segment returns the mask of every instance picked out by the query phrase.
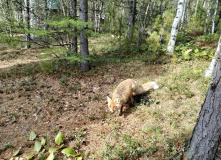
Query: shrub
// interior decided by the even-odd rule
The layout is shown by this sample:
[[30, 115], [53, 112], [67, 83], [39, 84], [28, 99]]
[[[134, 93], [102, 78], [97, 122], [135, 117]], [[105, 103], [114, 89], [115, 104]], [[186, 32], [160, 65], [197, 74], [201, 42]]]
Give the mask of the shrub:
[[146, 40], [146, 44], [142, 44], [142, 46], [141, 46], [143, 50], [149, 51], [151, 52], [155, 52], [159, 51], [161, 45], [160, 44], [160, 36], [157, 32], [153, 32]]

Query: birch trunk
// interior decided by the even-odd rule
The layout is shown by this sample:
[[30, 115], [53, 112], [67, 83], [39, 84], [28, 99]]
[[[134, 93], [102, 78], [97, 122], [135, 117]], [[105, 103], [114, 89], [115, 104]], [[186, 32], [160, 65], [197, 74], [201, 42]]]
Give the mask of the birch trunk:
[[[127, 3], [123, 0], [122, 0], [121, 4], [122, 8], [121, 17], [121, 24], [123, 25], [124, 24], [124, 20], [125, 10], [125, 3]], [[121, 27], [122, 27], [122, 26], [121, 25]]]
[[148, 2], [148, 4], [145, 11], [144, 19], [143, 24], [143, 28], [146, 28], [146, 19], [149, 9], [150, 3], [152, 2]]
[[[35, 16], [34, 12], [35, 4], [35, 0], [30, 0], [30, 29], [34, 29], [35, 25]], [[35, 38], [33, 34], [30, 35], [32, 40], [33, 39]]]
[[132, 36], [132, 29], [134, 26], [135, 22], [136, 8], [136, 0], [130, 0], [129, 5], [130, 10], [129, 17], [128, 25], [128, 29], [126, 37], [129, 38]]
[[213, 72], [215, 66], [219, 53], [221, 50], [221, 37], [220, 37], [218, 45], [215, 53], [213, 58], [212, 59], [210, 63], [210, 65], [208, 69], [208, 70], [205, 71], [205, 76], [211, 76]]
[[209, 19], [211, 7], [209, 1], [208, 3], [208, 8], [207, 12], [206, 21], [204, 28], [204, 33], [208, 32], [207, 31], [208, 21], [208, 17]]
[[[88, 47], [88, 40], [83, 30], [84, 30], [83, 28], [80, 32], [80, 49], [82, 61], [81, 64], [81, 70], [84, 71], [89, 71], [89, 61], [87, 59], [89, 54]], [[80, 15], [80, 20], [84, 22], [87, 22], [88, 18], [88, 14], [87, 16], [88, 10], [88, 1], [86, 0], [80, 0], [80, 12], [78, 13], [80, 13], [79, 17]]]
[[217, 150], [220, 143], [221, 133], [221, 111], [220, 113], [221, 105], [221, 52], [220, 47], [221, 43], [220, 39], [218, 43], [217, 54], [217, 62], [215, 65], [215, 71], [214, 69], [212, 80], [207, 92], [206, 98], [203, 105], [202, 106], [198, 119], [193, 131], [191, 139], [190, 139], [186, 155], [189, 160], [210, 160], [215, 159]]
[[189, 1], [187, 0], [185, 1], [184, 2], [183, 9], [183, 13], [181, 19], [180, 29], [182, 29], [185, 17], [186, 11], [186, 1]]
[[95, 16], [94, 14], [95, 18], [95, 27], [94, 28], [95, 32], [99, 32], [99, 23], [100, 19], [99, 14], [100, 16], [99, 11], [99, 7], [98, 2], [94, 2], [94, 6], [95, 12], [94, 11]]
[[218, 4], [218, 0], [216, 0], [214, 12], [212, 20], [212, 28], [211, 33], [214, 34], [215, 26], [215, 21], [217, 10]]
[[66, 9], [65, 4], [63, 0], [61, 0], [61, 5], [64, 17], [65, 15], [66, 17]]
[[98, 27], [100, 33], [100, 30], [101, 32], [100, 27], [102, 16], [104, 4], [105, 3], [101, 1], [100, 7], [99, 10], [99, 19], [98, 24], [99, 22]]
[[[73, 31], [74, 35], [72, 37], [72, 51], [76, 53], [77, 53], [78, 49], [76, 48], [78, 48], [77, 43], [77, 37], [76, 33], [77, 35], [77, 30], [74, 26]], [[76, 21], [77, 15], [77, 0], [72, 0], [72, 15]]]
[[174, 19], [172, 26], [171, 32], [171, 36], [167, 47], [167, 51], [169, 54], [173, 54], [175, 45], [176, 39], [178, 32], [178, 27], [184, 10], [184, 4], [185, 0], [179, 0], [178, 3], [177, 11], [176, 16]]
[[194, 14], [196, 17], [197, 11], [199, 0], [197, 0], [195, 8]]

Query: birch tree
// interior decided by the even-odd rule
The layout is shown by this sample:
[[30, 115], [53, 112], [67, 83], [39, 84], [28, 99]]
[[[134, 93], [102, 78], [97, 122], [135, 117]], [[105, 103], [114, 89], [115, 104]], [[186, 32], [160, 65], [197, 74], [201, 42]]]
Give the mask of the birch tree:
[[215, 159], [216, 153], [220, 143], [221, 133], [221, 114], [220, 110], [221, 104], [220, 98], [221, 100], [221, 52], [220, 47], [221, 43], [220, 38], [218, 43], [217, 52], [217, 58], [213, 75], [210, 86], [209, 86], [204, 103], [202, 106], [198, 119], [193, 131], [191, 139], [190, 139], [186, 155], [188, 159], [194, 160], [196, 159], [203, 160], [205, 159], [210, 160]]
[[130, 0], [129, 3], [129, 9], [130, 7], [129, 16], [128, 25], [127, 38], [131, 37], [132, 33], [132, 28], [134, 27], [135, 23], [136, 8], [136, 0]]
[[212, 28], [211, 33], [214, 34], [215, 26], [215, 21], [217, 10], [218, 4], [218, 0], [215, 0], [215, 4], [214, 13], [212, 19]]
[[178, 3], [177, 11], [176, 16], [174, 19], [172, 26], [170, 39], [167, 47], [167, 52], [171, 54], [173, 54], [175, 45], [176, 39], [178, 32], [178, 27], [182, 16], [184, 11], [184, 4], [185, 0], [179, 0]]
[[[80, 50], [82, 59], [80, 60], [82, 60], [81, 65], [81, 70], [84, 71], [89, 71], [89, 61], [87, 59], [89, 54], [88, 45], [88, 40], [83, 30], [84, 30], [83, 28], [80, 32]], [[88, 14], [87, 16], [88, 10], [88, 1], [86, 0], [80, 0], [80, 9], [79, 14], [80, 14], [79, 16], [81, 21], [86, 22], [87, 22], [88, 18]]]
[[205, 71], [205, 76], [208, 77], [206, 76], [211, 76], [213, 72], [214, 68], [218, 58], [219, 53], [221, 49], [221, 45], [220, 47], [221, 43], [221, 37], [220, 37], [218, 45], [215, 53], [214, 56], [211, 61], [210, 64], [209, 68]]
[[[34, 12], [35, 6], [35, 0], [29, 0], [30, 4], [30, 6], [29, 10], [30, 14], [29, 13], [30, 17], [30, 29], [33, 29], [35, 25], [35, 16]], [[34, 39], [34, 35], [32, 34], [30, 35], [31, 39]]]
[[183, 10], [182, 17], [181, 15], [181, 20], [180, 29], [182, 29], [185, 18], [185, 16], [187, 8], [186, 5], [188, 4], [186, 4], [188, 0], [186, 0], [185, 2], [184, 0]]
[[[205, 19], [204, 33], [208, 32], [207, 31], [208, 23], [208, 19], [210, 19], [211, 6], [209, 1], [207, 4], [207, 9], [208, 7], [207, 11], [206, 20]], [[205, 5], [206, 7], [206, 3], [205, 1]]]
[[197, 0], [195, 5], [194, 16], [198, 15], [197, 14], [197, 11], [199, 0]]
[[94, 20], [95, 24], [94, 28], [95, 32], [99, 32], [100, 24], [100, 20], [101, 16], [100, 18], [101, 14], [100, 16], [101, 9], [101, 5], [103, 5], [98, 3], [100, 2], [96, 1], [94, 3], [94, 18], [95, 16]]

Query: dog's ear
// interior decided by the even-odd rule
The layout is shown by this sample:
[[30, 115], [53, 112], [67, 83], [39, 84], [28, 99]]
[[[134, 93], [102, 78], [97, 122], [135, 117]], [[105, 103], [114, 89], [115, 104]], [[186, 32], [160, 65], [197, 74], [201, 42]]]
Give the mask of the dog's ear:
[[112, 101], [110, 97], [107, 96], [107, 100], [108, 104], [108, 106], [111, 102]]

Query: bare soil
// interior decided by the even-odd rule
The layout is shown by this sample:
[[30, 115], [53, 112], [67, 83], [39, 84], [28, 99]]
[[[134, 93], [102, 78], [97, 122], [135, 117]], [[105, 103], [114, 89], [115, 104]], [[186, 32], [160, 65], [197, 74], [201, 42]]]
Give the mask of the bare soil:
[[[9, 143], [14, 147], [8, 148], [4, 151], [0, 150], [0, 158], [9, 159], [15, 150], [21, 147], [25, 154], [26, 153], [33, 150], [33, 143], [28, 140], [31, 131], [35, 131], [38, 136], [45, 135], [53, 146], [53, 140], [56, 134], [60, 131], [65, 134], [65, 145], [75, 147], [76, 151], [83, 152], [88, 152], [93, 157], [99, 157], [100, 151], [96, 149], [101, 149], [104, 141], [113, 129], [111, 126], [116, 118], [121, 121], [120, 125], [125, 126], [130, 120], [136, 120], [136, 115], [133, 115], [133, 111], [125, 111], [124, 115], [120, 117], [116, 114], [112, 115], [109, 114], [106, 101], [106, 96], [111, 94], [115, 86], [123, 80], [130, 78], [136, 79], [142, 83], [145, 81], [153, 80], [159, 75], [163, 75], [165, 71], [161, 65], [151, 66], [139, 61], [133, 61], [135, 62], [112, 64], [99, 64], [92, 66], [92, 70], [87, 73], [81, 73], [77, 70], [73, 70], [75, 74], [69, 75], [64, 75], [60, 73], [52, 74], [48, 74], [41, 72], [33, 75], [3, 78], [0, 79], [0, 147], [4, 147], [3, 143]], [[31, 63], [41, 61], [38, 57], [39, 53], [30, 50], [10, 51], [0, 52], [1, 59], [0, 66], [0, 73], [12, 67], [15, 68], [22, 65], [24, 66]], [[83, 137], [79, 143], [74, 135], [78, 135], [82, 131]], [[136, 128], [136, 122], [134, 125], [133, 132], [137, 132]]]

